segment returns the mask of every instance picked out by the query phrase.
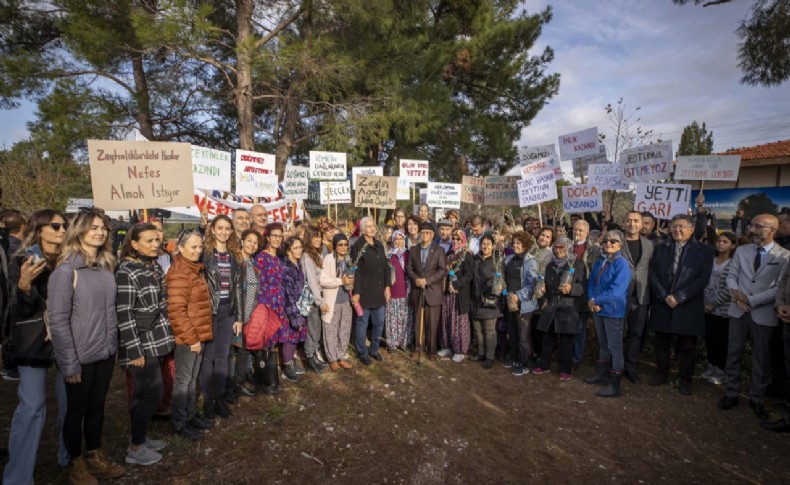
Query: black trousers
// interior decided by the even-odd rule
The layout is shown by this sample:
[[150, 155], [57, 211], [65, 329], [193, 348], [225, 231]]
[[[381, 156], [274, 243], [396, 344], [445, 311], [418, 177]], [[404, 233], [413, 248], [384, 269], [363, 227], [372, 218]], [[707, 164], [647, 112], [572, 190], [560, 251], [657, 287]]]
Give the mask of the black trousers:
[[560, 373], [565, 373], [570, 374], [572, 367], [572, 359], [574, 347], [574, 340], [575, 334], [556, 334], [553, 323], [546, 332], [543, 332], [542, 351], [540, 362], [540, 367], [545, 370], [550, 369], [551, 359], [554, 349], [555, 338], [559, 337], [557, 359]]
[[128, 370], [134, 381], [134, 390], [130, 402], [130, 411], [132, 442], [133, 446], [145, 444], [148, 427], [152, 417], [162, 399], [163, 389], [160, 358], [156, 357], [145, 356], [145, 365], [141, 367], [130, 366]]
[[682, 380], [690, 381], [694, 375], [696, 354], [697, 337], [659, 332], [655, 332], [655, 347], [656, 353], [657, 373], [668, 376], [670, 368], [671, 339], [676, 335], [679, 354], [679, 374]]
[[67, 403], [67, 411], [63, 426], [63, 436], [71, 461], [81, 456], [83, 434], [85, 439], [87, 451], [93, 451], [101, 448], [101, 439], [103, 431], [105, 400], [113, 374], [115, 355], [107, 359], [88, 364], [82, 364], [81, 381], [75, 384], [66, 383]]
[[624, 356], [626, 372], [636, 372], [644, 333], [646, 328], [648, 309], [648, 305], [639, 305], [637, 304], [632, 306], [626, 320], [627, 327]]
[[[423, 342], [428, 356], [437, 355], [437, 342], [439, 325], [442, 309], [442, 305], [432, 306], [424, 305], [424, 317], [423, 321], [424, 327]], [[415, 311], [415, 330], [419, 332], [419, 313]], [[418, 346], [419, 334], [415, 340]]]
[[726, 367], [729, 333], [729, 317], [705, 313], [705, 338], [706, 350], [709, 364], [719, 368], [723, 371]]

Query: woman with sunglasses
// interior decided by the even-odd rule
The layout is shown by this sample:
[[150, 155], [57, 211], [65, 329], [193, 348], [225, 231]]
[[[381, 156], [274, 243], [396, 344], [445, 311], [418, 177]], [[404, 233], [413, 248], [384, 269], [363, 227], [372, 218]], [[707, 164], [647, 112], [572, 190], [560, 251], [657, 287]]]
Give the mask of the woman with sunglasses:
[[324, 343], [325, 353], [331, 370], [336, 371], [342, 368], [347, 369], [353, 368], [351, 364], [345, 360], [345, 354], [350, 339], [353, 317], [350, 296], [348, 288], [352, 288], [354, 283], [354, 276], [349, 274], [351, 262], [348, 257], [349, 249], [348, 238], [341, 233], [334, 236], [332, 243], [335, 250], [324, 257], [322, 270], [319, 280], [322, 288], [324, 302], [328, 307], [326, 312], [322, 314], [322, 320], [324, 324]]
[[[40, 439], [46, 417], [46, 387], [48, 370], [54, 362], [53, 348], [44, 323], [44, 316], [47, 311], [48, 281], [57, 261], [66, 231], [66, 222], [61, 214], [50, 208], [35, 212], [30, 218], [24, 237], [16, 253], [10, 256], [8, 276], [11, 288], [10, 313], [10, 342], [20, 377], [17, 389], [19, 401], [12, 419], [9, 437], [9, 460], [4, 469], [3, 479], [4, 483], [32, 483]], [[59, 445], [57, 459], [61, 466], [69, 465], [69, 457], [62, 434], [62, 425], [67, 409], [65, 381], [59, 376], [55, 380], [55, 393], [59, 403], [56, 424]], [[82, 459], [78, 465], [84, 469]]]
[[451, 250], [447, 257], [447, 263], [448, 275], [445, 280], [445, 303], [443, 307], [443, 311], [440, 334], [440, 345], [442, 349], [437, 354], [443, 357], [452, 356], [452, 360], [457, 363], [462, 362], [467, 353], [471, 337], [469, 318], [469, 313], [471, 309], [471, 290], [474, 273], [474, 257], [468, 249], [466, 237], [464, 231], [460, 229], [454, 229], [451, 236]]
[[195, 441], [202, 438], [201, 430], [208, 429], [214, 425], [199, 416], [196, 409], [197, 398], [196, 390], [203, 354], [204, 343], [213, 340], [213, 325], [210, 292], [205, 276], [204, 267], [200, 260], [203, 247], [203, 238], [199, 230], [188, 230], [180, 233], [176, 241], [176, 253], [166, 277], [168, 292], [168, 313], [176, 344], [174, 354], [176, 370], [170, 409], [171, 418], [177, 434], [186, 439]]
[[398, 348], [403, 349], [412, 342], [414, 330], [412, 323], [413, 322], [408, 297], [410, 290], [410, 283], [405, 271], [408, 264], [409, 253], [406, 249], [406, 236], [401, 230], [395, 230], [392, 235], [392, 249], [389, 253], [390, 264], [395, 276], [391, 289], [391, 299], [386, 303], [385, 326], [386, 339], [388, 351], [393, 352]]
[[119, 362], [129, 375], [133, 384], [133, 391], [129, 398], [129, 408], [131, 424], [131, 441], [125, 460], [128, 464], [151, 465], [161, 460], [163, 456], [158, 452], [167, 445], [164, 441], [148, 439], [147, 434], [151, 419], [162, 399], [163, 387], [161, 368], [163, 357], [171, 353], [175, 346], [174, 336], [167, 314], [167, 290], [163, 270], [156, 260], [161, 242], [155, 225], [143, 223], [134, 225], [127, 234], [121, 250], [121, 261], [116, 272], [117, 294], [117, 309], [119, 333]]
[[596, 375], [583, 379], [586, 384], [607, 385], [595, 394], [600, 397], [619, 397], [622, 372], [624, 367], [623, 338], [624, 319], [627, 305], [628, 290], [631, 282], [631, 270], [627, 259], [620, 254], [625, 240], [624, 235], [618, 229], [604, 233], [602, 251], [602, 257], [595, 262], [588, 281], [588, 307], [594, 318], [599, 347], [599, 355]]

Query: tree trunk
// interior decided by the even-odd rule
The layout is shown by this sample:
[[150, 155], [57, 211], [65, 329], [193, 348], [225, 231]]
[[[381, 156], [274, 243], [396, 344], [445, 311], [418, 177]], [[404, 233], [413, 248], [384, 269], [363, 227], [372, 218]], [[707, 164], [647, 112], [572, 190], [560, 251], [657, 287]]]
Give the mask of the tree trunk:
[[236, 16], [238, 33], [236, 47], [237, 52], [236, 81], [235, 93], [236, 97], [236, 106], [239, 128], [239, 148], [245, 150], [255, 150], [254, 136], [253, 96], [252, 85], [252, 51], [254, 47], [254, 42], [252, 24], [252, 17], [254, 4], [253, 0], [236, 0]]
[[279, 132], [274, 134], [276, 135], [275, 162], [276, 173], [282, 181], [287, 160], [292, 151], [299, 119], [299, 100], [289, 94], [284, 100], [284, 104], [281, 108], [282, 121]]
[[150, 109], [150, 95], [143, 63], [143, 55], [140, 51], [131, 53], [133, 75], [135, 86], [135, 97], [137, 108], [137, 112], [136, 117], [139, 125], [140, 133], [149, 140], [155, 140]]

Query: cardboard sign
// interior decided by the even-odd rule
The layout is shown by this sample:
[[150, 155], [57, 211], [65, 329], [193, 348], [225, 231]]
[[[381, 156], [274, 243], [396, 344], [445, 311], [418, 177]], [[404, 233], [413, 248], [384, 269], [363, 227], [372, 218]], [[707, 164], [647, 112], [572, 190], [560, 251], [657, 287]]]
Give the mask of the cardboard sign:
[[461, 202], [481, 205], [485, 204], [485, 177], [462, 176], [462, 185]]
[[559, 160], [554, 143], [545, 145], [531, 147], [523, 146], [518, 149], [518, 158], [520, 166], [528, 165], [537, 160], [550, 157], [554, 157], [555, 159]]
[[673, 157], [672, 148], [672, 141], [667, 141], [623, 150], [619, 159], [623, 169], [623, 181], [641, 182], [663, 180], [670, 178]]
[[391, 209], [396, 207], [397, 185], [397, 177], [387, 177], [379, 176], [359, 175], [358, 180], [358, 184], [355, 190], [355, 200], [354, 205], [357, 207], [367, 207], [374, 208]]
[[397, 200], [411, 200], [411, 183], [408, 179], [404, 179], [398, 176], [397, 185]]
[[264, 196], [259, 192], [269, 185], [264, 181], [264, 177], [275, 175], [275, 156], [271, 154], [260, 153], [236, 149], [235, 154], [236, 184], [236, 194], [243, 196]]
[[516, 176], [491, 176], [485, 178], [485, 205], [519, 205], [519, 200], [517, 186], [517, 182], [520, 178]]
[[346, 157], [346, 153], [335, 152], [309, 151], [309, 178], [317, 180], [347, 180]]
[[592, 164], [604, 164], [609, 163], [606, 152], [606, 146], [601, 144], [599, 147], [599, 152], [598, 154], [581, 157], [572, 161], [574, 177], [581, 178], [581, 173], [588, 173], [588, 167]]
[[552, 157], [549, 157], [540, 159], [530, 164], [521, 167], [521, 177], [525, 178], [535, 173], [549, 169], [551, 169], [556, 177], [562, 177], [562, 171], [559, 159]]
[[674, 176], [675, 180], [705, 180], [728, 181], [737, 181], [741, 159], [740, 155], [709, 155], [705, 156], [680, 156], [678, 157]]
[[670, 219], [677, 214], [686, 214], [689, 207], [691, 190], [691, 186], [684, 184], [668, 184], [646, 183], [638, 183], [634, 203], [634, 210], [641, 212], [645, 211], [649, 212], [659, 219]]
[[191, 154], [191, 147], [188, 143], [88, 140], [88, 149], [93, 197], [97, 206], [107, 210], [117, 210], [147, 208], [158, 208], [184, 206], [192, 203], [193, 195], [193, 184]]
[[612, 164], [607, 163], [603, 164], [593, 164], [589, 165], [587, 173], [587, 184], [594, 185], [603, 190], [629, 190], [628, 184], [623, 182], [622, 177], [622, 166], [619, 164]]
[[413, 183], [429, 183], [429, 162], [426, 160], [411, 160], [401, 159], [399, 162], [399, 177]]
[[320, 182], [320, 204], [325, 205], [328, 203], [335, 204], [350, 203], [352, 202], [351, 195], [350, 181], [344, 181], [340, 182]]
[[218, 190], [227, 192], [231, 192], [231, 153], [193, 145], [191, 146], [192, 158], [192, 170], [194, 187], [209, 190]]
[[590, 184], [580, 184], [571, 186], [562, 186], [562, 193], [563, 212], [568, 213], [599, 212], [603, 210], [602, 195], [602, 189]]
[[528, 206], [557, 199], [558, 197], [554, 174], [552, 170], [544, 170], [544, 171], [533, 173], [522, 179], [517, 182], [518, 188], [519, 204], [522, 208]]
[[452, 183], [439, 183], [429, 182], [428, 187], [427, 204], [432, 207], [436, 207], [460, 209], [462, 184]]
[[560, 158], [563, 160], [578, 158], [589, 155], [595, 155], [599, 153], [599, 149], [598, 132], [597, 127], [592, 127], [584, 130], [563, 135], [558, 138], [560, 153]]
[[357, 187], [357, 179], [358, 175], [366, 175], [383, 176], [383, 167], [369, 167], [352, 167], [352, 187], [355, 191]]
[[284, 197], [298, 200], [307, 199], [309, 192], [309, 171], [308, 167], [296, 166], [291, 165], [286, 166], [283, 181], [283, 195]]

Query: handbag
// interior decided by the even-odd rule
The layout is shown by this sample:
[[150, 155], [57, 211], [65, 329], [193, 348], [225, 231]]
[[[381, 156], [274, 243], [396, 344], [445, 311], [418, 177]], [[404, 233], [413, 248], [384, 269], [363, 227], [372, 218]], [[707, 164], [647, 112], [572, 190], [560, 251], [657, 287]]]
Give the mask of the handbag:
[[159, 318], [161, 311], [158, 309], [154, 311], [139, 311], [135, 310], [134, 313], [135, 322], [138, 329], [145, 332], [149, 332], [153, 330]]
[[12, 349], [12, 355], [18, 359], [30, 361], [51, 361], [54, 356], [54, 351], [44, 315], [39, 317], [17, 321], [12, 325], [10, 342]]
[[299, 314], [305, 317], [309, 316], [312, 310], [315, 300], [312, 292], [307, 283], [305, 281], [302, 291], [298, 300], [296, 304]]

